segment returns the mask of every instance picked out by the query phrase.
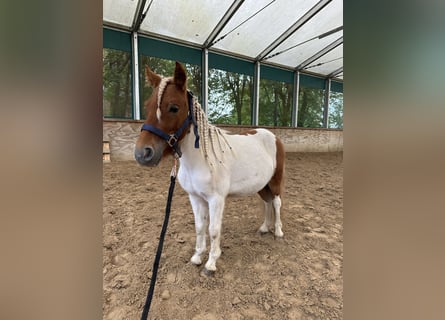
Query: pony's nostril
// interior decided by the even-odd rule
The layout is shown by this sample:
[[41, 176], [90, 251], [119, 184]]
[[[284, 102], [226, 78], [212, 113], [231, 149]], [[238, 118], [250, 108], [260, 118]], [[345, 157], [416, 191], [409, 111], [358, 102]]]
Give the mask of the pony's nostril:
[[145, 147], [144, 149], [144, 153], [143, 157], [144, 161], [150, 161], [153, 157], [154, 153], [154, 149], [151, 147]]

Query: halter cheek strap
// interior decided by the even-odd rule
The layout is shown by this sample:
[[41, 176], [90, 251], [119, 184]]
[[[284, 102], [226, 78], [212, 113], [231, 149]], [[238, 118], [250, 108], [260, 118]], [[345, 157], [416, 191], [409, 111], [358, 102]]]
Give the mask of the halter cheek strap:
[[189, 106], [189, 113], [187, 117], [181, 126], [176, 132], [172, 134], [168, 134], [156, 127], [152, 125], [143, 123], [141, 131], [145, 130], [153, 133], [165, 140], [168, 145], [172, 148], [177, 156], [181, 158], [182, 154], [178, 144], [180, 138], [184, 131], [191, 123], [194, 125], [195, 143], [195, 148], [199, 148], [199, 137], [197, 123], [194, 115], [193, 104], [193, 94], [189, 91], [187, 91]]

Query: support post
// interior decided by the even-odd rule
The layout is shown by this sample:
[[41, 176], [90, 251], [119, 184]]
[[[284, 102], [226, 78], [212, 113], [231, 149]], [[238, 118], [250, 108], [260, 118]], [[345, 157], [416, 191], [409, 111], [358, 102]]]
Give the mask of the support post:
[[201, 78], [202, 82], [201, 87], [201, 96], [202, 98], [201, 105], [207, 115], [208, 115], [208, 62], [208, 50], [209, 49], [206, 48], [202, 49], [202, 57], [201, 74]]
[[292, 126], [297, 128], [298, 124], [298, 111], [299, 101], [300, 73], [297, 69], [294, 73], [293, 93], [292, 114]]
[[141, 120], [140, 111], [140, 105], [139, 82], [139, 63], [138, 40], [138, 36], [137, 32], [133, 32], [132, 35], [132, 72], [133, 94], [133, 119], [137, 120]]
[[252, 120], [251, 121], [253, 126], [258, 126], [259, 103], [260, 85], [260, 62], [256, 60], [254, 68], [254, 79], [253, 84], [254, 82], [253, 93], [252, 116]]
[[325, 91], [324, 100], [323, 119], [323, 126], [324, 128], [328, 128], [328, 115], [330, 95], [331, 85], [331, 80], [332, 79], [328, 78], [325, 83]]

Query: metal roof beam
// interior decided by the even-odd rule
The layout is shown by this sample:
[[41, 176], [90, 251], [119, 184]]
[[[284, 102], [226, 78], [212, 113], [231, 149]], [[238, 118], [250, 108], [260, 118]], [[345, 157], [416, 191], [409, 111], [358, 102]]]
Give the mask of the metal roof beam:
[[122, 32], [127, 32], [125, 33], [131, 32], [131, 27], [108, 21], [103, 21], [103, 27], [104, 27]]
[[215, 39], [220, 33], [228, 22], [233, 16], [245, 0], [235, 0], [215, 27], [210, 34], [206, 40], [203, 45], [204, 48], [208, 48], [212, 46]]
[[332, 78], [337, 76], [338, 75], [343, 72], [343, 66], [339, 68], [328, 75], [328, 78]]
[[343, 43], [343, 36], [342, 36], [312, 56], [296, 67], [295, 70], [299, 70], [303, 69], [313, 62], [329, 52], [338, 46]]
[[304, 15], [295, 23], [282, 34], [256, 57], [255, 60], [260, 61], [270, 54], [270, 53], [282, 43], [303, 25], [307, 22], [328, 4], [333, 0], [321, 0], [316, 4]]
[[[146, 13], [144, 15], [143, 11], [147, 0], [139, 0], [136, 8], [135, 13], [133, 20], [133, 22], [131, 28], [132, 32], [138, 32], [141, 24], [144, 18]], [[149, 7], [151, 4], [150, 2], [150, 4]]]

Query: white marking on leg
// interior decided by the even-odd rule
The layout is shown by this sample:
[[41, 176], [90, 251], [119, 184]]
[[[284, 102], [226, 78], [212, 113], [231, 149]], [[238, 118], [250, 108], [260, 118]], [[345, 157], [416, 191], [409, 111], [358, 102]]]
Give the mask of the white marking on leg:
[[275, 236], [278, 237], [283, 237], [282, 226], [281, 220], [280, 217], [281, 200], [280, 196], [275, 196], [272, 202], [275, 213]]
[[190, 200], [193, 210], [195, 221], [196, 237], [196, 241], [195, 252], [191, 259], [191, 262], [196, 265], [199, 265], [203, 262], [201, 257], [204, 252], [206, 248], [206, 232], [208, 221], [208, 205], [206, 201], [198, 197], [190, 195]]
[[265, 219], [259, 230], [260, 233], [266, 233], [270, 231], [272, 226], [272, 219], [273, 209], [272, 204], [273, 203], [264, 201], [264, 213]]
[[216, 260], [221, 256], [220, 242], [221, 228], [224, 208], [225, 202], [225, 197], [217, 196], [209, 201], [209, 233], [211, 246], [209, 254], [209, 258], [206, 264], [205, 263], [205, 268], [210, 271], [216, 271]]

